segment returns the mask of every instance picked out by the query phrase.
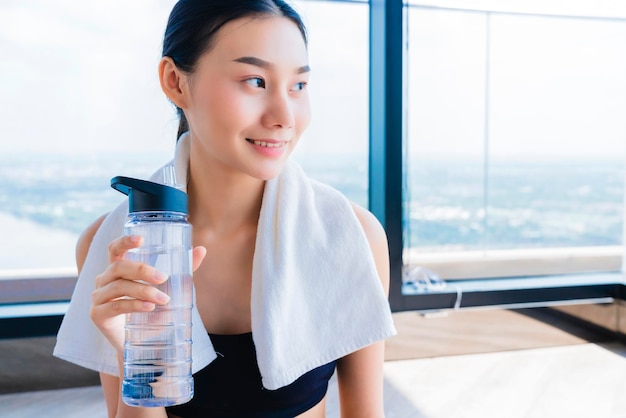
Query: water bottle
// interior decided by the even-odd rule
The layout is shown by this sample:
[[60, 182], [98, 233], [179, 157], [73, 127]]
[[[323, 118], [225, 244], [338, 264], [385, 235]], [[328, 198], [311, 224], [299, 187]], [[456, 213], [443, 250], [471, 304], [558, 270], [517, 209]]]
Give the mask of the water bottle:
[[188, 402], [193, 396], [193, 381], [191, 369], [191, 313], [193, 300], [191, 226], [188, 222], [187, 197], [186, 193], [174, 187], [173, 167], [165, 168], [165, 185], [138, 179], [118, 176], [111, 180], [111, 187], [127, 195], [129, 203], [129, 214], [124, 230], [124, 235], [138, 235], [143, 237], [142, 247], [128, 251], [126, 258], [148, 264], [170, 277], [164, 283], [155, 287], [169, 295], [171, 299], [166, 305], [159, 305], [151, 312], [126, 314], [124, 354], [124, 374], [122, 386], [122, 399], [127, 405], [146, 407], [169, 406]]

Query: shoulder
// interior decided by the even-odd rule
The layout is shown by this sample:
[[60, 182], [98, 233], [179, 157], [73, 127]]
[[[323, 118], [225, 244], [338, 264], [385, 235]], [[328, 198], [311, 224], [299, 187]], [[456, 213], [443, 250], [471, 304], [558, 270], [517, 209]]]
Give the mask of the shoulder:
[[94, 236], [104, 220], [107, 215], [108, 214], [104, 214], [97, 219], [86, 228], [80, 235], [77, 241], [76, 248], [76, 260], [78, 271], [80, 272], [87, 256], [88, 251]]
[[386, 234], [382, 226], [378, 220], [370, 211], [351, 201], [351, 205], [355, 214], [361, 225], [368, 239], [369, 240], [373, 240], [378, 243], [384, 240], [384, 245], [387, 246], [387, 241]]
[[352, 202], [351, 203], [352, 207], [356, 216], [362, 227], [371, 250], [381, 282], [387, 294], [389, 287], [389, 260], [387, 236], [385, 231], [378, 219], [368, 210]]

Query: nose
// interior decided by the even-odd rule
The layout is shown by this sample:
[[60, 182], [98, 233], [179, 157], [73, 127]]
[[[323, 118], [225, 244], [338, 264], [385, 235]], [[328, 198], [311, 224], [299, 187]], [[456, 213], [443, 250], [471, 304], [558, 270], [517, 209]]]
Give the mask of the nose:
[[280, 92], [276, 91], [269, 95], [268, 100], [267, 108], [263, 118], [264, 124], [269, 127], [280, 128], [292, 128], [295, 124], [295, 105], [287, 93]]

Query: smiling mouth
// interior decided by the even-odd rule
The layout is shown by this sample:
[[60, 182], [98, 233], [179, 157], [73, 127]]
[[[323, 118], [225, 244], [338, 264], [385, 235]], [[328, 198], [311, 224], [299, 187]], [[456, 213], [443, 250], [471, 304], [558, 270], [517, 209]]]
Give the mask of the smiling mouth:
[[278, 148], [282, 147], [286, 145], [288, 141], [272, 142], [263, 141], [248, 139], [250, 138], [246, 138], [247, 141], [253, 144], [261, 147], [272, 148]]

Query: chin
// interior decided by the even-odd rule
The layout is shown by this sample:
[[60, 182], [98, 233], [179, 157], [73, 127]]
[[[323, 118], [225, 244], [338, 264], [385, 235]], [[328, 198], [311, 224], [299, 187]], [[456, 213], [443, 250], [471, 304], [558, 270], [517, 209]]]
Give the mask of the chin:
[[283, 170], [285, 165], [284, 161], [279, 163], [275, 162], [271, 164], [265, 164], [253, 170], [250, 174], [254, 177], [260, 180], [265, 181], [273, 179], [279, 176]]

